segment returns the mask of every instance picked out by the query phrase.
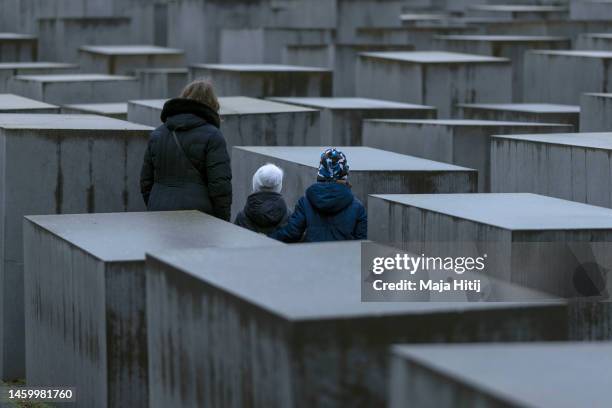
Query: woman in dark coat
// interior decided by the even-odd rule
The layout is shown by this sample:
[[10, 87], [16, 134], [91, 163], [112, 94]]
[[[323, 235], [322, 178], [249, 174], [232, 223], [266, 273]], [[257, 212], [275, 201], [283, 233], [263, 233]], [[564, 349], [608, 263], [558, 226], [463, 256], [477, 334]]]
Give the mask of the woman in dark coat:
[[342, 241], [349, 240], [367, 240], [367, 213], [362, 203], [353, 195], [348, 178], [349, 167], [345, 155], [336, 149], [327, 149], [321, 156], [320, 164], [316, 182], [307, 189], [304, 197], [300, 198], [286, 226], [268, 235], [272, 238], [289, 243], [302, 241], [307, 242]]
[[253, 176], [253, 193], [249, 196], [243, 210], [236, 215], [235, 224], [259, 233], [270, 234], [287, 223], [288, 215], [288, 208], [281, 194], [283, 178], [283, 171], [278, 167], [272, 164], [266, 164], [258, 169]]
[[225, 140], [220, 130], [219, 104], [211, 84], [207, 81], [197, 79], [186, 87], [179, 98], [169, 100], [164, 106], [161, 116], [163, 124], [152, 132], [144, 158], [140, 181], [143, 198], [149, 211], [199, 210], [229, 222], [232, 197], [232, 178], [230, 162]]

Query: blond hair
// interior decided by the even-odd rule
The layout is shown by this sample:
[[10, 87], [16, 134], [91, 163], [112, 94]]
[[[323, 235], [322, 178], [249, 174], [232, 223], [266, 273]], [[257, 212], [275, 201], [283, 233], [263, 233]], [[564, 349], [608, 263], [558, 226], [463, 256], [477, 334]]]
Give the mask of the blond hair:
[[206, 105], [218, 113], [220, 109], [220, 106], [211, 81], [206, 79], [197, 79], [188, 84], [183, 90], [180, 95], [181, 98], [191, 99]]

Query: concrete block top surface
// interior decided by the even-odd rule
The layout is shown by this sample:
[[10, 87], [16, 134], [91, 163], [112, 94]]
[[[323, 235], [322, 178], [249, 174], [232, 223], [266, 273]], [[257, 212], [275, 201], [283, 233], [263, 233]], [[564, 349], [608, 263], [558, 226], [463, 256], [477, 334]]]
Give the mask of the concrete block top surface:
[[485, 120], [455, 119], [382, 119], [367, 119], [366, 122], [372, 122], [405, 124], [438, 126], [453, 127], [500, 127], [504, 126], [513, 127], [558, 127], [560, 130], [572, 127], [568, 125], [548, 123], [526, 122], [499, 121]]
[[609, 59], [612, 59], [612, 51], [586, 50], [529, 50], [526, 52], [530, 53], [544, 55], [562, 56], [582, 58]]
[[[221, 116], [256, 114], [285, 113], [308, 112], [316, 112], [315, 109], [300, 107], [294, 105], [281, 103], [268, 100], [237, 96], [238, 97], [219, 97], [220, 109]], [[146, 106], [152, 108], [161, 110], [167, 100], [163, 99], [153, 99], [151, 100], [141, 100], [129, 101], [134, 104]]]
[[74, 64], [53, 62], [4, 62], [0, 64], [0, 70], [36, 69], [76, 69], [79, 67]]
[[435, 107], [415, 104], [408, 104], [383, 100], [353, 97], [275, 97], [268, 99], [280, 102], [315, 108], [332, 110], [337, 109], [345, 110], [356, 109], [393, 109], [397, 110], [402, 109], [433, 110], [437, 109]]
[[[404, 171], [408, 172], [417, 171], [468, 171], [473, 170], [467, 168], [392, 152], [368, 147], [336, 147], [346, 155], [351, 171], [366, 171], [370, 172], [383, 171]], [[319, 167], [320, 155], [328, 147], [324, 147], [264, 146], [240, 146], [233, 148], [247, 151], [285, 161], [316, 169]]]
[[32, 40], [36, 40], [37, 38], [36, 36], [25, 34], [16, 33], [0, 32], [0, 41], [21, 41], [25, 40], [27, 41]]
[[422, 13], [424, 14], [412, 13], [405, 13], [400, 15], [400, 20], [404, 22], [410, 22], [415, 21], [413, 22], [426, 21], [437, 21], [444, 20], [449, 18], [449, 16], [444, 14], [430, 14]]
[[571, 39], [566, 37], [550, 36], [510, 35], [442, 35], [434, 37], [437, 39], [444, 40], [461, 41], [484, 42], [518, 42], [516, 43], [543, 42], [568, 41]]
[[13, 110], [20, 109], [22, 110], [31, 109], [35, 110], [40, 109], [52, 109], [57, 108], [57, 106], [49, 104], [39, 101], [12, 94], [0, 94], [0, 112], [4, 110]]
[[515, 135], [505, 135], [493, 136], [497, 139], [508, 139], [546, 144], [550, 144], [579, 147], [603, 150], [612, 151], [612, 133], [606, 132], [600, 132], [598, 133], [571, 133], [549, 134]]
[[563, 12], [568, 11], [568, 7], [564, 6], [544, 5], [515, 4], [481, 4], [479, 5], [473, 5], [469, 7], [469, 9], [479, 11], [508, 12], [523, 12], [527, 13], [540, 12]]
[[154, 128], [103, 116], [72, 114], [38, 114], [34, 115], [26, 114], [0, 114], [0, 129], [8, 129], [15, 130], [19, 129], [36, 130], [97, 130], [101, 131], [110, 130], [137, 131], [149, 131]]
[[[431, 313], [455, 312], [496, 308], [502, 309], [510, 307], [508, 303], [485, 303], [391, 302], [361, 302], [361, 245], [358, 241], [337, 243], [284, 245], [280, 247], [242, 248], [237, 249], [213, 248], [161, 252], [150, 256], [199, 280], [207, 285], [211, 285], [247, 303], [289, 320], [305, 320], [354, 317], [368, 317], [379, 318], [382, 314], [413, 315]], [[331, 254], [335, 257], [333, 262], [320, 262]], [[511, 307], [524, 307], [527, 303], [513, 303]], [[312, 300], [316, 293], [316, 301]]]
[[458, 107], [465, 108], [470, 108], [491, 110], [516, 112], [533, 113], [580, 113], [580, 106], [574, 105], [549, 104], [543, 103], [518, 103], [516, 104], [459, 104]]
[[408, 359], [440, 376], [445, 377], [462, 388], [470, 388], [505, 401], [509, 406], [571, 408], [579, 407], [606, 408], [612, 406], [612, 392], [610, 370], [612, 363], [612, 342], [576, 343], [547, 343], [486, 344], [414, 346], [408, 345], [397, 345], [392, 348], [394, 355]]
[[367, 52], [359, 54], [365, 57], [389, 60], [419, 64], [450, 64], [473, 63], [510, 62], [505, 58], [492, 57], [483, 55], [467, 54], [442, 51], [391, 51], [387, 52]]
[[583, 93], [582, 96], [601, 98], [608, 99], [612, 98], [612, 94], [610, 93]]
[[[588, 38], [603, 39], [612, 39], [612, 33], [584, 33], [580, 35]], [[610, 2], [608, 3], [612, 5], [612, 2]]]
[[137, 73], [148, 73], [169, 74], [188, 74], [189, 72], [188, 68], [138, 68], [134, 70]]
[[53, 74], [47, 75], [19, 75], [14, 78], [25, 81], [48, 83], [77, 82], [92, 82], [115, 81], [137, 81], [137, 78], [128, 76], [97, 74], [63, 74], [59, 75]]
[[260, 72], [264, 73], [269, 72], [331, 72], [331, 70], [317, 67], [312, 67], [288, 65], [270, 64], [196, 64], [190, 66], [194, 68], [201, 68], [213, 70], [244, 72]]
[[163, 47], [148, 45], [86, 45], [80, 47], [79, 50], [95, 54], [114, 56], [127, 55], [180, 55], [184, 53], [183, 50], [172, 48]]
[[475, 222], [513, 231], [548, 230], [587, 230], [612, 229], [612, 209], [605, 208], [529, 193], [475, 193], [473, 194], [419, 194], [372, 195], [376, 197], [388, 201]]
[[198, 248], [213, 246], [235, 247], [246, 246], [285, 246], [279, 242], [197, 211], [181, 211], [177, 212], [159, 212], [88, 214], [29, 216], [27, 220], [101, 260], [108, 262], [135, 261], [144, 261], [146, 253], [175, 249]]
[[94, 114], [101, 114], [105, 115], [114, 114], [127, 114], [127, 103], [101, 103], [99, 104], [79, 104], [65, 105], [65, 107], [73, 109]]

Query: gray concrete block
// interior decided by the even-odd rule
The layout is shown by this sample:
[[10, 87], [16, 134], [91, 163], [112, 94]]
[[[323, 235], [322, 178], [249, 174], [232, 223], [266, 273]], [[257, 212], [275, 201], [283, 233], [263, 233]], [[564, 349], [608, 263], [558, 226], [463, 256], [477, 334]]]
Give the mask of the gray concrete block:
[[190, 75], [193, 79], [201, 77], [210, 78], [215, 85], [217, 93], [221, 96], [245, 96], [259, 98], [263, 97], [284, 96], [332, 96], [332, 89], [333, 83], [331, 70], [321, 68], [266, 64], [199, 64], [190, 66]]
[[612, 208], [612, 176], [610, 172], [612, 161], [612, 133], [570, 133], [568, 134], [533, 135], [519, 135], [497, 136], [492, 138], [491, 155], [491, 191], [496, 192], [531, 192], [604, 207]]
[[220, 56], [220, 63], [225, 64], [285, 64], [282, 60], [282, 52], [285, 46], [292, 45], [331, 44], [334, 39], [334, 31], [328, 29], [278, 28], [269, 28], [243, 29], [226, 29], [221, 31]]
[[82, 114], [99, 115], [121, 120], [127, 120], [127, 103], [106, 103], [104, 104], [82, 104], [66, 105], [61, 108], [61, 112], [65, 114]]
[[360, 53], [371, 51], [411, 51], [415, 48], [411, 45], [384, 45], [362, 44], [335, 44], [331, 45], [294, 45], [286, 46], [283, 52], [282, 60], [283, 64], [306, 66], [312, 66], [333, 69], [333, 95], [339, 97], [346, 97], [355, 96], [356, 90], [356, 66]]
[[12, 33], [0, 33], [0, 62], [29, 62], [37, 60], [37, 38], [31, 35]]
[[612, 19], [612, 5], [610, 2], [603, 0], [574, 0], [569, 2], [570, 8], [570, 18], [574, 20], [608, 20]]
[[612, 52], [604, 51], [576, 50], [566, 51], [528, 51], [525, 55], [524, 90], [524, 99], [533, 102], [540, 102], [570, 104], [580, 104], [580, 94], [588, 92], [601, 92], [605, 93], [611, 91], [608, 85], [612, 79], [612, 69], [609, 62], [612, 58]]
[[[475, 170], [367, 147], [337, 147], [346, 154], [350, 168], [349, 178], [352, 185], [352, 190], [356, 197], [366, 206], [368, 194], [424, 193], [470, 193], [476, 191], [478, 174]], [[273, 163], [282, 168], [285, 173], [283, 194], [288, 205], [292, 208], [310, 185], [315, 183], [321, 154], [327, 147], [302, 147], [288, 146], [270, 147], [238, 146], [233, 149], [232, 171], [234, 184], [233, 214], [242, 209], [252, 188], [252, 176], [259, 167], [267, 163]]]
[[78, 407], [148, 407], [148, 378], [145, 253], [155, 253], [161, 250], [212, 247], [284, 246], [278, 242], [196, 211], [182, 212], [91, 214], [27, 217], [24, 222], [26, 339], [27, 361], [27, 383], [42, 386], [69, 385], [77, 388]]
[[321, 110], [321, 116], [320, 130], [321, 136], [320, 144], [329, 145], [361, 146], [363, 144], [362, 129], [364, 119], [379, 118], [436, 118], [436, 109], [428, 106], [408, 104], [363, 98], [270, 98], [275, 101]]
[[[388, 346], [403, 339], [405, 343], [510, 341], [521, 339], [526, 341], [564, 339], [566, 313], [561, 308], [544, 304], [537, 305], [500, 303], [362, 302], [360, 283], [361, 252], [359, 243], [329, 243], [323, 244], [289, 245], [277, 248], [226, 249], [177, 251], [150, 255], [147, 259], [147, 276], [151, 406], [155, 408], [180, 406], [189, 407], [204, 406], [280, 408], [323, 406], [329, 407], [386, 406], [388, 379]], [[180, 350], [184, 358], [178, 358], [173, 350]], [[332, 255], [334, 262], [321, 262]]]
[[579, 36], [575, 47], [576, 49], [587, 50], [593, 50], [612, 51], [612, 34], [606, 33], [584, 33]]
[[59, 113], [60, 107], [48, 104], [38, 101], [11, 94], [0, 94], [0, 113]]
[[[86, 115], [30, 114], [0, 114], [0, 219], [0, 237], [11, 237], [0, 241], [3, 245], [0, 258], [0, 289], [5, 306], [0, 325], [3, 333], [1, 350], [5, 363], [11, 355], [10, 365], [1, 366], [0, 379], [24, 378], [23, 301], [23, 292], [15, 289], [23, 285], [22, 265], [23, 261], [22, 219], [24, 215], [63, 213], [133, 211], [145, 208], [139, 190], [139, 171], [151, 128], [105, 117]], [[6, 282], [11, 273], [19, 284], [12, 286]]]
[[43, 18], [38, 20], [39, 46], [38, 55], [42, 60], [74, 62], [78, 62], [78, 48], [84, 44], [96, 45], [111, 44], [123, 44], [132, 39], [131, 32], [131, 19], [124, 16], [112, 17], [108, 16], [102, 17], [79, 17]]
[[580, 117], [581, 121], [580, 128], [580, 132], [597, 132], [612, 131], [612, 119], [610, 116], [610, 112], [612, 108], [612, 94], [600, 93], [586, 93], [581, 95], [581, 108]]
[[509, 60], [503, 58], [436, 51], [424, 52], [399, 52], [361, 53], [357, 68], [357, 96], [436, 106], [440, 117], [449, 117], [454, 113], [456, 105], [462, 103], [509, 102], [512, 98], [512, 70]]
[[547, 50], [562, 49], [567, 49], [571, 48], [571, 39], [564, 37], [536, 36], [506, 36], [484, 35], [452, 35], [448, 36], [437, 36], [434, 45], [436, 49], [462, 53], [487, 55], [495, 57], [500, 57], [509, 59], [512, 63], [512, 72], [513, 100], [518, 103], [524, 99], [522, 93], [523, 87], [524, 55], [527, 50], [534, 49], [543, 49]]
[[[316, 145], [321, 144], [320, 121], [320, 112], [313, 109], [270, 101], [244, 97], [220, 97], [219, 101], [221, 106], [220, 112], [222, 119], [221, 129], [231, 153], [231, 146], [252, 145], [287, 145], [291, 146]], [[142, 101], [129, 101], [128, 106], [128, 121], [156, 127], [162, 124], [160, 117], [165, 100], [144, 100]]]
[[0, 63], [0, 92], [8, 92], [9, 88], [9, 82], [12, 77], [19, 75], [59, 74], [76, 72], [78, 70], [78, 66], [71, 64], [48, 62], [27, 62], [23, 63]]
[[591, 32], [608, 32], [612, 27], [612, 21], [591, 19], [583, 20], [570, 20], [566, 19], [544, 20], [535, 20], [501, 21], [496, 19], [487, 21], [476, 21], [471, 24], [467, 24], [471, 27], [479, 27], [485, 34], [494, 35], [535, 35], [568, 37], [575, 41], [580, 34]]
[[406, 26], [410, 27], [433, 23], [439, 24], [443, 24], [447, 23], [450, 18], [449, 14], [431, 12], [429, 13], [422, 12], [424, 13], [409, 12], [411, 13], [404, 13], [400, 15], [400, 19], [402, 26]]
[[72, 104], [124, 102], [138, 97], [139, 87], [138, 80], [134, 77], [98, 74], [65, 74], [61, 75], [20, 75], [9, 79], [9, 92], [58, 105]]
[[386, 45], [412, 45], [417, 50], [429, 50], [433, 49], [434, 43], [434, 38], [439, 35], [456, 35], [477, 34], [481, 33], [478, 27], [470, 27], [463, 25], [452, 25], [448, 26], [436, 24], [424, 24], [419, 26], [392, 28], [357, 28], [357, 42], [361, 44]]
[[540, 5], [510, 4], [478, 4], [469, 7], [469, 15], [477, 17], [482, 17], [509, 20], [552, 20], [567, 19], [569, 12], [568, 6], [550, 5]]
[[[607, 261], [601, 265], [610, 265], [609, 244], [612, 240], [612, 210], [605, 208], [533, 194], [519, 193], [491, 193], [487, 194], [434, 194], [373, 195], [369, 197], [368, 215], [369, 239], [377, 242], [390, 244], [411, 252], [422, 253], [430, 250], [426, 243], [444, 242], [448, 244], [449, 249], [458, 248], [463, 256], [470, 256], [472, 250], [479, 253], [479, 247], [488, 255], [486, 268], [487, 276], [571, 299], [581, 294], [574, 281], [577, 271], [571, 265], [579, 266], [592, 260], [580, 256], [581, 243], [602, 243], [593, 254], [598, 263], [601, 256]], [[469, 252], [465, 245], [466, 242], [475, 244]], [[610, 291], [610, 282], [606, 282], [606, 288]], [[587, 322], [593, 326], [599, 323]]]
[[177, 97], [188, 83], [189, 73], [188, 68], [148, 68], [146, 69], [140, 69], [136, 70], [136, 76], [139, 80], [140, 86], [140, 98], [145, 99], [163, 99]]
[[92, 73], [100, 73], [112, 75], [133, 75], [136, 69], [145, 68], [178, 68], [185, 65], [185, 59], [183, 50], [171, 48], [146, 45], [87, 45], [79, 47], [79, 65], [83, 72]]
[[463, 406], [490, 408], [503, 406], [512, 407], [547, 407], [570, 408], [587, 405], [594, 408], [604, 408], [612, 405], [612, 390], [609, 386], [608, 368], [612, 362], [612, 343], [548, 343], [510, 344], [490, 345], [446, 345], [424, 346], [400, 345], [392, 347], [390, 369], [390, 408], [410, 407], [419, 408], [431, 407], [444, 408]]
[[580, 129], [581, 106], [575, 105], [540, 104], [524, 103], [518, 104], [462, 104], [458, 106], [459, 116], [465, 119], [522, 122], [554, 123], [571, 125], [576, 130]]
[[540, 124], [524, 122], [505, 122], [474, 120], [421, 120], [376, 119], [364, 121], [363, 145], [390, 151], [467, 167], [478, 170], [478, 192], [491, 192], [490, 172], [491, 168], [491, 136], [498, 134], [541, 133], [555, 133], [572, 130], [572, 126], [552, 124]]

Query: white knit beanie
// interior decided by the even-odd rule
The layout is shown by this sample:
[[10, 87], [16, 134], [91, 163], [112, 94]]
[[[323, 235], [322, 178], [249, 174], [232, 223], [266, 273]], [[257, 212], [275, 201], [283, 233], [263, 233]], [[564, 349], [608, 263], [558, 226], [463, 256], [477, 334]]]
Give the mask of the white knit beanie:
[[269, 191], [273, 192], [280, 193], [282, 189], [283, 177], [283, 170], [273, 164], [266, 164], [258, 169], [255, 173], [252, 180], [253, 188], [253, 192]]

